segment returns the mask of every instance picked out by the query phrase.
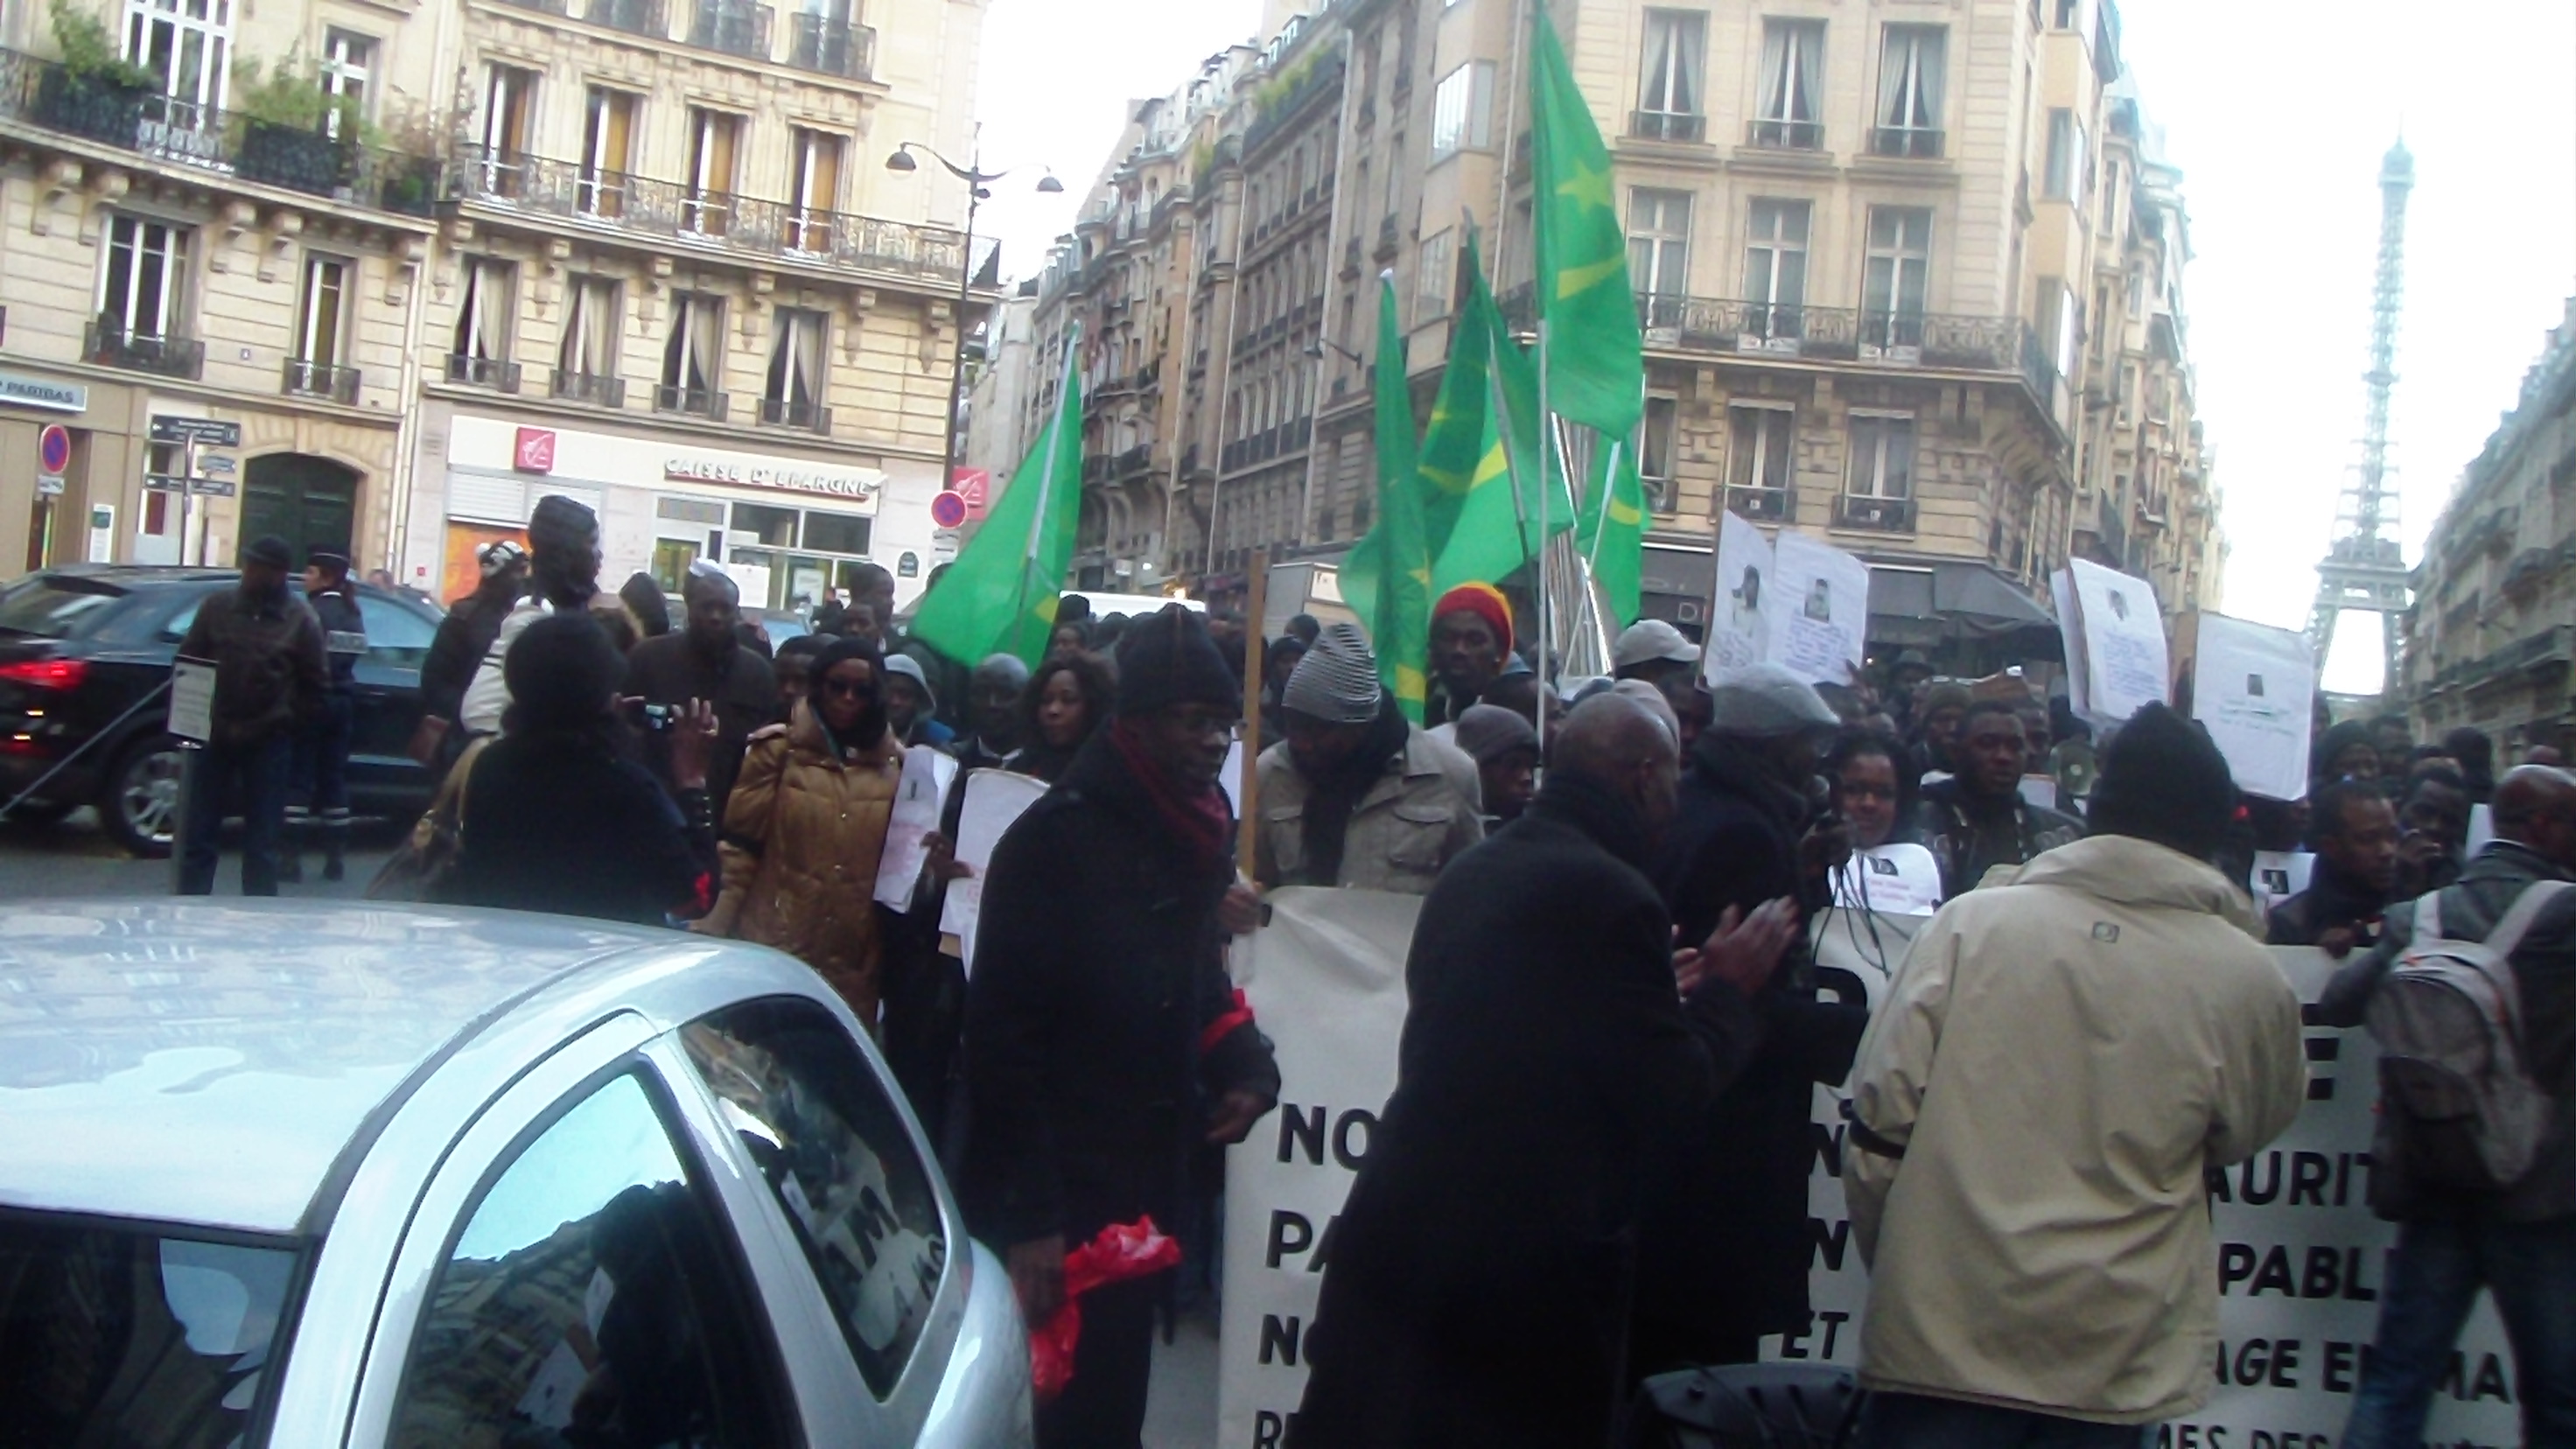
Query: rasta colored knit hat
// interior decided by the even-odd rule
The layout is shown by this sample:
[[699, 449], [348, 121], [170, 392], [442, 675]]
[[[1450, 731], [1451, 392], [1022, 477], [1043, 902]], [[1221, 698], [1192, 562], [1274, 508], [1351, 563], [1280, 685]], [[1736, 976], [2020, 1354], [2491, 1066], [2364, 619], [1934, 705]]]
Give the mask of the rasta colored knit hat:
[[1494, 631], [1503, 652], [1510, 653], [1513, 643], [1512, 612], [1509, 603], [1498, 589], [1486, 583], [1470, 583], [1457, 586], [1442, 595], [1434, 604], [1429, 618], [1434, 621], [1454, 612], [1471, 612], [1484, 619]]
[[1353, 624], [1337, 622], [1326, 627], [1292, 672], [1280, 701], [1287, 710], [1327, 723], [1362, 724], [1375, 720], [1380, 713], [1382, 689], [1375, 657], [1363, 633]]
[[2099, 777], [2087, 811], [2091, 834], [2140, 837], [2205, 861], [2216, 852], [2233, 820], [2239, 797], [2227, 762], [2201, 726], [2160, 703], [2149, 703], [2118, 728], [2101, 752]]
[[1122, 635], [1117, 650], [1117, 714], [1124, 718], [1139, 718], [1183, 702], [1230, 707], [1240, 706], [1242, 687], [1198, 613], [1176, 603], [1135, 621]]

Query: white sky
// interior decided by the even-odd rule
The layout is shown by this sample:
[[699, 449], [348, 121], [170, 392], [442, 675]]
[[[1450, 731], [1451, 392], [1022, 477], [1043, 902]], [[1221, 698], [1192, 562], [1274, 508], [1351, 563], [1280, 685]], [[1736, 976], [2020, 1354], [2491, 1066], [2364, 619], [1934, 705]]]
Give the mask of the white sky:
[[[2569, 0], [2490, 0], [2465, 24], [2456, 7], [2405, 0], [2339, 0], [2328, 6], [2272, 0], [2129, 0], [2123, 49], [2183, 178], [2195, 256], [2184, 278], [2199, 396], [2233, 547], [2224, 607], [2232, 615], [2303, 627], [2340, 492], [2357, 452], [2378, 219], [2377, 164], [2401, 126], [2416, 160], [2392, 436], [2410, 564], [2460, 471], [2484, 444], [2576, 282], [2576, 5]], [[1253, 31], [1257, 0], [993, 0], [986, 31], [981, 100], [988, 165], [1052, 164], [1067, 194], [1039, 198], [1020, 177], [1002, 183], [984, 215], [1004, 244], [1006, 273], [1027, 276], [1071, 218], [1120, 131], [1129, 99], [1168, 93], [1206, 56]], [[2376, 675], [2377, 635], [2359, 615], [2344, 622], [2328, 687], [2367, 689]]]

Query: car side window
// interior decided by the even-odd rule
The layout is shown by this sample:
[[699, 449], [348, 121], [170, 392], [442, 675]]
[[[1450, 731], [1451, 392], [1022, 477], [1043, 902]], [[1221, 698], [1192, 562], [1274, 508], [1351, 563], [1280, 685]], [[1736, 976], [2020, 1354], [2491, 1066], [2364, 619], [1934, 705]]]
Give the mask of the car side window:
[[791, 1419], [769, 1398], [778, 1380], [758, 1346], [770, 1344], [767, 1327], [747, 1304], [737, 1257], [642, 1081], [631, 1071], [592, 1087], [508, 1159], [476, 1198], [432, 1283], [401, 1385], [388, 1442], [403, 1449], [536, 1443], [623, 1445], [753, 1446], [778, 1443]]
[[869, 1387], [881, 1400], [892, 1393], [920, 1339], [945, 1270], [948, 1246], [934, 1182], [885, 1086], [834, 1015], [809, 999], [783, 997], [743, 1003], [683, 1028], [685, 1049], [784, 1208], [843, 1330], [845, 1341]]
[[159, 632], [163, 641], [175, 643], [184, 639], [194, 620], [203, 601], [203, 595], [187, 602], [164, 623]]
[[414, 671], [420, 669], [435, 637], [435, 624], [392, 600], [361, 593], [358, 601], [367, 640], [364, 662], [378, 667]]

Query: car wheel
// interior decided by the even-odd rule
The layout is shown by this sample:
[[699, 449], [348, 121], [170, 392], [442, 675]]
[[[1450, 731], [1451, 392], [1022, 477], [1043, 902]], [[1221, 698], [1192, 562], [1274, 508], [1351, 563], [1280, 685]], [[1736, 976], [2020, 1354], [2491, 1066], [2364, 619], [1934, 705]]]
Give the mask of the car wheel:
[[4, 819], [7, 824], [33, 828], [44, 828], [59, 823], [77, 808], [79, 802], [27, 801], [8, 808]]
[[127, 749], [110, 772], [98, 803], [100, 819], [108, 834], [132, 855], [148, 858], [166, 857], [172, 848], [185, 776], [185, 759], [176, 742], [165, 735], [146, 739]]

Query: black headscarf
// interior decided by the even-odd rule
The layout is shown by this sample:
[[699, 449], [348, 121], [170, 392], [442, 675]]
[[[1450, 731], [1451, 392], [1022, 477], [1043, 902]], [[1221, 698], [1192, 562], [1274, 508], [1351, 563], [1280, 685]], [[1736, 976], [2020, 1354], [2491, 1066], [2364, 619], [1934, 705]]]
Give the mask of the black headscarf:
[[[874, 747], [883, 736], [886, 724], [881, 694], [885, 672], [882, 652], [875, 642], [857, 635], [832, 636], [814, 658], [808, 676], [809, 707], [816, 724], [842, 758]], [[855, 659], [869, 663], [878, 697], [872, 698], [857, 723], [849, 731], [837, 731], [831, 726], [824, 709], [827, 675], [840, 663]]]
[[1330, 887], [1339, 883], [1349, 824], [1356, 807], [1374, 783], [1385, 775], [1390, 760], [1400, 755], [1408, 744], [1410, 728], [1393, 695], [1382, 690], [1378, 713], [1360, 744], [1320, 776], [1308, 776], [1309, 793], [1303, 814], [1304, 883]]
[[630, 576], [618, 591], [619, 598], [635, 616], [644, 637], [651, 638], [670, 632], [671, 624], [666, 595], [650, 574], [639, 571]]

